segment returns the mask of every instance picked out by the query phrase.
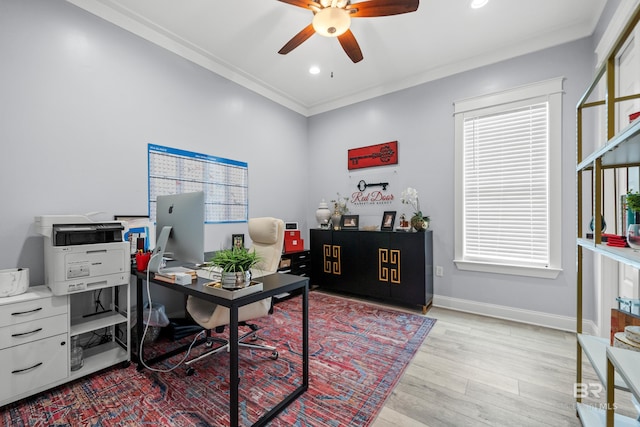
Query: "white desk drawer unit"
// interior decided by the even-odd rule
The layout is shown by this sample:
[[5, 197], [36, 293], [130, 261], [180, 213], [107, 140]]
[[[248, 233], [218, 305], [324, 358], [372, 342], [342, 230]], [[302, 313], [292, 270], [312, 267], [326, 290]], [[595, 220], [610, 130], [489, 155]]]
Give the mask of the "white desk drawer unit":
[[[111, 289], [111, 310], [98, 316], [71, 318], [73, 297], [69, 295], [55, 295], [45, 286], [32, 286], [23, 294], [0, 298], [0, 407], [122, 362], [126, 367], [130, 361], [129, 337], [130, 325], [129, 315], [130, 307], [128, 281]], [[89, 333], [110, 327], [111, 341], [86, 349], [84, 353], [84, 365], [79, 369], [72, 372], [70, 368], [70, 337]], [[124, 338], [119, 338], [118, 333], [124, 331]], [[118, 296], [122, 297], [123, 301], [118, 300]]]
[[69, 325], [67, 296], [54, 296], [45, 286], [36, 286], [29, 289], [26, 293], [10, 297], [0, 298], [0, 385], [0, 406], [45, 389], [66, 379], [69, 372], [69, 354], [68, 333]]

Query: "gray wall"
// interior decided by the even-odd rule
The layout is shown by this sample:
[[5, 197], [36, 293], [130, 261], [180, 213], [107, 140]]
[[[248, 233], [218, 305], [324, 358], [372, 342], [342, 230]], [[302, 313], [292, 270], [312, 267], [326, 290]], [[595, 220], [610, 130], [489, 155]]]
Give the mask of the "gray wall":
[[[33, 216], [47, 214], [77, 214], [103, 212], [101, 217], [109, 219], [115, 214], [147, 214], [147, 143], [154, 143], [249, 162], [250, 216], [275, 216], [304, 223], [307, 213], [306, 193], [307, 123], [305, 118], [102, 20], [62, 0], [1, 0], [0, 7], [0, 141], [2, 148], [2, 166], [0, 170], [0, 197], [3, 207], [0, 217], [0, 268], [30, 267], [32, 284], [43, 284], [43, 240], [33, 231]], [[229, 244], [231, 233], [246, 233], [246, 224], [207, 226], [206, 249], [213, 250]]]
[[[409, 184], [418, 190], [423, 211], [431, 216], [431, 227], [434, 233], [434, 264], [444, 266], [444, 277], [435, 277], [436, 304], [446, 298], [503, 306], [564, 316], [575, 316], [575, 254], [575, 107], [580, 96], [590, 82], [593, 74], [593, 49], [589, 38], [453, 76], [309, 118], [311, 194], [317, 200], [343, 190], [350, 174], [346, 170], [346, 149], [398, 139], [399, 149], [398, 180], [402, 188]], [[556, 280], [460, 271], [454, 266], [454, 132], [453, 103], [458, 100], [560, 76], [565, 77], [563, 104], [563, 177], [561, 183], [563, 195], [562, 234], [553, 238], [562, 239], [562, 266], [564, 270]], [[398, 211], [408, 212], [406, 207], [397, 202], [394, 206]]]
[[[346, 167], [346, 149], [399, 140], [399, 164], [393, 170], [402, 186], [411, 185], [419, 190], [423, 210], [433, 218], [435, 264], [444, 266], [444, 277], [435, 279], [436, 297], [499, 305], [563, 316], [575, 315], [575, 191], [574, 186], [575, 104], [592, 77], [593, 49], [591, 38], [460, 74], [307, 119], [108, 23], [61, 0], [1, 0], [0, 5], [0, 137], [2, 148], [0, 199], [5, 206], [0, 217], [0, 268], [31, 267], [33, 284], [43, 283], [42, 238], [36, 235], [32, 224], [34, 215], [103, 212], [103, 216], [147, 213], [146, 143], [165, 145], [248, 162], [250, 181], [250, 216], [272, 215], [299, 222], [307, 239], [307, 228], [315, 225], [314, 212], [321, 198], [330, 199], [338, 192], [347, 193], [351, 177]], [[562, 250], [564, 271], [556, 281], [459, 271], [454, 267], [453, 180], [454, 150], [453, 101], [559, 76], [565, 76], [563, 132], [563, 197]], [[213, 250], [226, 245], [232, 233], [247, 232], [244, 225], [209, 225], [207, 229], [206, 249]], [[385, 210], [409, 211], [397, 201]], [[379, 224], [380, 213], [363, 219]]]

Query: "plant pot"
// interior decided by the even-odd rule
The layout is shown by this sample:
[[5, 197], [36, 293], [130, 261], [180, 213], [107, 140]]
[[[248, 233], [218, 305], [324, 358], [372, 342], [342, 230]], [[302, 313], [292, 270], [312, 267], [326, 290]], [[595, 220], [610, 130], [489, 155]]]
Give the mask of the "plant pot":
[[222, 288], [227, 289], [241, 289], [245, 287], [250, 284], [251, 276], [250, 271], [238, 272], [222, 272], [221, 279]]
[[416, 215], [412, 217], [410, 221], [411, 225], [416, 231], [421, 232], [425, 231], [428, 227], [430, 223], [423, 218]]

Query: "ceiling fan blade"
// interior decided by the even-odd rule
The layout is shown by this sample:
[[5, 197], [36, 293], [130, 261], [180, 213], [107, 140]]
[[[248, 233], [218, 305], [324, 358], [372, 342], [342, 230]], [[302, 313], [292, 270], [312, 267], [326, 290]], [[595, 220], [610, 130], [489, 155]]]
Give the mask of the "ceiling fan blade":
[[303, 8], [307, 9], [311, 9], [309, 7], [310, 4], [315, 4], [319, 2], [316, 0], [278, 0], [278, 1]]
[[417, 11], [419, 4], [419, 0], [370, 0], [348, 5], [346, 10], [356, 10], [349, 15], [352, 17], [372, 17], [387, 16], [407, 13]]
[[278, 51], [279, 54], [285, 55], [290, 52], [301, 44], [305, 41], [315, 33], [315, 31], [312, 24], [310, 24], [302, 30], [297, 34]]
[[363, 56], [360, 48], [351, 30], [347, 30], [345, 33], [337, 37], [340, 43], [346, 53], [353, 62], [356, 63], [362, 60]]

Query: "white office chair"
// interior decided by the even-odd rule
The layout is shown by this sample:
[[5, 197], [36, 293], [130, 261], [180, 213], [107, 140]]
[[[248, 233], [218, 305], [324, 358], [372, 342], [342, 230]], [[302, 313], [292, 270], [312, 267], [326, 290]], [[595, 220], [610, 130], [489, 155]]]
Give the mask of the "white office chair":
[[[263, 218], [251, 218], [248, 223], [249, 236], [252, 242], [251, 251], [255, 250], [260, 258], [260, 262], [252, 271], [252, 278], [258, 277], [276, 272], [280, 262], [284, 241], [284, 222], [280, 219], [265, 217]], [[207, 345], [212, 346], [214, 342], [223, 344], [186, 362], [187, 367], [186, 374], [191, 375], [196, 371], [189, 365], [203, 358], [220, 352], [224, 350], [229, 351], [229, 342], [223, 339], [211, 337], [209, 331], [214, 330], [219, 333], [223, 331], [225, 326], [230, 323], [230, 312], [228, 308], [195, 297], [189, 296], [187, 300], [187, 310], [196, 323], [208, 330], [207, 337]], [[242, 341], [248, 337], [254, 342], [257, 338], [257, 326], [245, 323], [250, 320], [266, 316], [272, 311], [272, 304], [271, 297], [240, 307], [238, 311], [238, 322], [249, 327], [250, 331], [239, 337], [238, 342], [239, 346], [271, 351], [270, 357], [275, 360], [279, 357], [276, 347], [247, 343]]]

